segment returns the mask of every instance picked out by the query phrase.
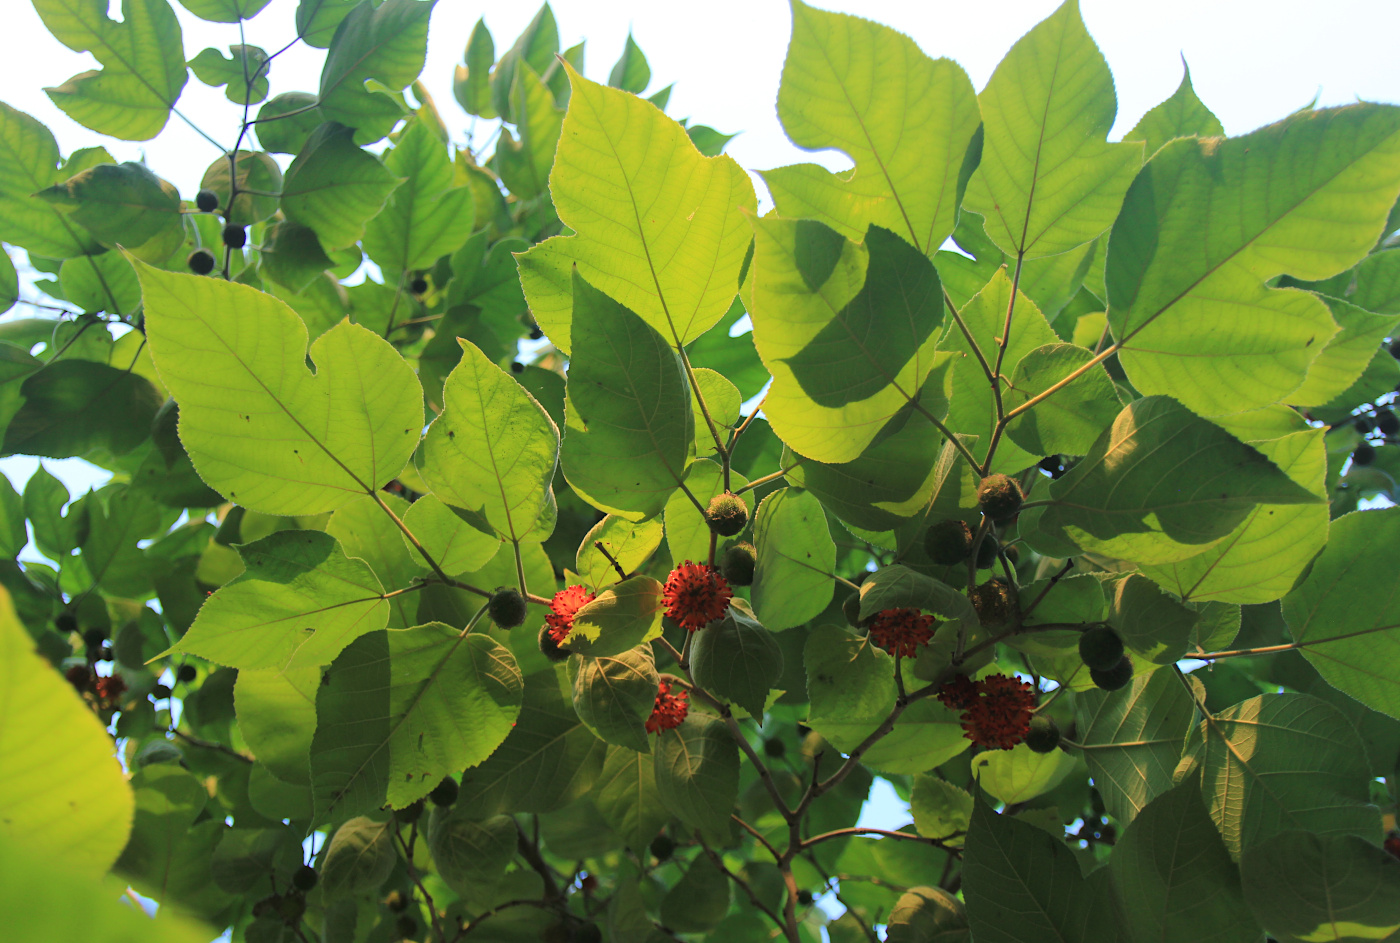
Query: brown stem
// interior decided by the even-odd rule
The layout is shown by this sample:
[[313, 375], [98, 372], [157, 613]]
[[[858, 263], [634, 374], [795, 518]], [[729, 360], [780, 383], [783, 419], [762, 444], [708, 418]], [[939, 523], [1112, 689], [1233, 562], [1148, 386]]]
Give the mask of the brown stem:
[[391, 835], [405, 855], [406, 868], [411, 880], [422, 895], [427, 906], [436, 939], [442, 941], [446, 939], [432, 896], [423, 883], [412, 860], [412, 851], [405, 842], [396, 825], [391, 828]]
[[600, 552], [611, 565], [617, 573], [621, 580], [626, 580], [627, 576], [625, 571], [618, 561], [606, 548], [601, 540], [594, 540], [594, 547]]
[[[767, 916], [781, 931], [788, 932], [784, 920], [762, 901], [747, 880], [727, 868], [720, 857], [709, 845], [697, 830], [695, 836], [697, 841], [716, 868], [745, 892], [755, 907]], [[796, 935], [789, 934], [789, 939], [797, 943]]]

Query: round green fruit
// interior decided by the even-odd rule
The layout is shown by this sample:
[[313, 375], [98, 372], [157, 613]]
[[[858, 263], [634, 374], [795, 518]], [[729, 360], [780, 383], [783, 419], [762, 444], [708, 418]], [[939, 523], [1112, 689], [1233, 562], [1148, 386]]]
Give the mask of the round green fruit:
[[197, 194], [195, 200], [196, 207], [200, 212], [207, 213], [211, 213], [217, 210], [219, 205], [219, 199], [217, 194], [213, 191], [209, 189], [201, 189]]
[[971, 601], [983, 626], [994, 628], [1004, 625], [1011, 615], [1010, 593], [1006, 583], [999, 579], [992, 579], [976, 587]]
[[1360, 443], [1352, 453], [1352, 461], [1354, 465], [1361, 466], [1371, 465], [1375, 458], [1376, 452], [1374, 447], [1366, 443]]
[[203, 276], [211, 274], [217, 264], [214, 256], [208, 249], [200, 248], [191, 252], [187, 259], [187, 266], [192, 273]]
[[197, 676], [197, 670], [195, 666], [191, 664], [184, 664], [179, 667], [176, 674], [177, 682], [187, 684], [195, 680]]
[[419, 819], [424, 809], [424, 800], [420, 799], [412, 803], [402, 809], [396, 810], [394, 814], [397, 820], [404, 823], [413, 823]]
[[538, 637], [538, 646], [540, 651], [550, 662], [559, 663], [567, 660], [572, 652], [566, 648], [561, 647], [552, 635], [551, 626], [546, 624], [541, 627]]
[[668, 835], [661, 833], [654, 838], [650, 845], [650, 853], [659, 861], [667, 861], [672, 857], [676, 848], [676, 842]]
[[506, 629], [514, 628], [522, 624], [526, 617], [526, 601], [517, 589], [506, 587], [500, 587], [493, 593], [488, 602], [488, 613], [497, 626]]
[[995, 565], [1000, 545], [996, 538], [990, 534], [986, 534], [978, 548], [976, 563], [977, 569], [988, 569]]
[[1002, 474], [993, 474], [982, 479], [977, 490], [977, 498], [981, 512], [996, 523], [1008, 520], [1017, 514], [1024, 500], [1023, 492], [1018, 482], [1009, 476]]
[[1081, 634], [1078, 646], [1081, 659], [1088, 668], [1103, 671], [1112, 670], [1124, 656], [1124, 646], [1121, 638], [1116, 631], [1107, 626], [1100, 625], [1089, 628]]
[[306, 865], [302, 865], [294, 874], [292, 880], [293, 885], [298, 889], [304, 892], [308, 892], [315, 888], [318, 882], [318, 874], [315, 869]]
[[429, 794], [429, 798], [437, 807], [451, 807], [456, 801], [458, 796], [459, 788], [457, 781], [449, 776], [440, 782]]
[[726, 549], [721, 559], [720, 573], [731, 585], [740, 586], [752, 585], [756, 564], [756, 549], [751, 543], [738, 543]]
[[421, 295], [428, 290], [429, 285], [426, 279], [420, 276], [414, 279], [410, 285], [410, 292], [414, 295]]
[[955, 519], [947, 519], [931, 525], [925, 533], [924, 542], [925, 551], [934, 564], [945, 566], [953, 566], [965, 561], [971, 550], [973, 535], [972, 530], [966, 522]]
[[1104, 690], [1113, 691], [1121, 688], [1131, 681], [1133, 674], [1133, 664], [1125, 654], [1118, 663], [1108, 670], [1090, 668], [1090, 675], [1095, 685]]
[[714, 497], [710, 502], [706, 512], [706, 520], [711, 530], [721, 536], [727, 537], [736, 535], [744, 529], [748, 520], [748, 510], [742, 498], [729, 491]]
[[1058, 747], [1061, 737], [1060, 730], [1052, 718], [1039, 714], [1032, 716], [1029, 730], [1024, 741], [1028, 748], [1039, 754], [1048, 754]]
[[247, 242], [247, 232], [245, 227], [234, 224], [229, 224], [224, 228], [222, 236], [224, 244], [232, 249], [238, 250], [243, 248]]
[[771, 758], [780, 758], [784, 756], [786, 752], [786, 744], [781, 739], [775, 738], [770, 738], [764, 742], [764, 753]]

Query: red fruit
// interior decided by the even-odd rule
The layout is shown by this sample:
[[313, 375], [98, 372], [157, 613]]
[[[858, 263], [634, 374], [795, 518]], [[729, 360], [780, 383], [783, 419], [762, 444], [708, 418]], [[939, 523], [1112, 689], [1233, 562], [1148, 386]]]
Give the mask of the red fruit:
[[582, 585], [575, 585], [555, 593], [550, 606], [550, 612], [546, 617], [546, 622], [549, 627], [549, 633], [557, 645], [563, 644], [565, 640], [572, 630], [574, 618], [579, 609], [594, 599], [595, 595], [589, 592]]
[[1385, 838], [1383, 845], [1384, 849], [1393, 856], [1400, 860], [1400, 833], [1393, 832]]
[[916, 657], [919, 648], [928, 644], [933, 634], [932, 627], [935, 621], [932, 616], [920, 614], [918, 610], [910, 608], [893, 608], [880, 611], [870, 625], [870, 636], [874, 644], [893, 655], [901, 655], [905, 657]]
[[654, 703], [654, 709], [644, 725], [648, 734], [675, 728], [684, 720], [688, 712], [688, 704], [689, 692], [683, 688], [672, 694], [672, 681], [662, 679]]
[[726, 580], [715, 568], [687, 561], [671, 572], [663, 589], [663, 600], [666, 606], [666, 614], [689, 631], [694, 631], [723, 616], [727, 610], [733, 594]]

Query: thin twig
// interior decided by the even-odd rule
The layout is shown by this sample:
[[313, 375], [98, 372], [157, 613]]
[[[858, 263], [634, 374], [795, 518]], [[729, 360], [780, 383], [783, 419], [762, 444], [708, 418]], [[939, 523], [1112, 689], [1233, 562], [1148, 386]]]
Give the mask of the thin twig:
[[756, 908], [766, 915], [781, 929], [786, 931], [785, 923], [775, 912], [762, 901], [747, 880], [727, 868], [720, 857], [709, 845], [697, 830], [695, 836], [703, 851], [718, 870], [743, 890]]

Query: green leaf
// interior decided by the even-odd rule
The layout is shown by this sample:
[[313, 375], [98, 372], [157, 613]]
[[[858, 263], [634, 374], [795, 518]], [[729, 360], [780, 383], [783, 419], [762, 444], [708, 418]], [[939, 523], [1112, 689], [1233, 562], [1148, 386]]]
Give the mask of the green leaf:
[[696, 684], [720, 698], [737, 704], [755, 718], [762, 718], [770, 689], [776, 686], [783, 673], [783, 654], [772, 633], [756, 621], [740, 602], [732, 602], [723, 618], [694, 635], [690, 656], [691, 671]]
[[1110, 814], [1121, 823], [1129, 823], [1153, 799], [1169, 790], [1192, 722], [1194, 707], [1190, 697], [1168, 669], [1134, 677], [1128, 685], [1112, 693], [1095, 688], [1076, 695], [1076, 726], [1090, 772]]
[[599, 657], [620, 655], [660, 634], [661, 617], [665, 607], [662, 602], [663, 584], [649, 576], [637, 575], [606, 589], [575, 614], [573, 629], [565, 641], [569, 649], [586, 656]]
[[1377, 314], [1349, 302], [1324, 296], [1320, 299], [1326, 304], [1339, 329], [1312, 363], [1303, 385], [1288, 397], [1289, 404], [1300, 406], [1323, 406], [1345, 393], [1363, 374], [1376, 350], [1400, 322], [1395, 313]]
[[645, 56], [635, 42], [630, 30], [622, 52], [610, 73], [608, 84], [612, 87], [639, 95], [644, 91], [651, 78], [651, 71]]
[[69, 220], [67, 215], [56, 206], [33, 195], [63, 180], [63, 173], [58, 169], [59, 155], [57, 143], [48, 128], [29, 115], [0, 102], [0, 239], [40, 255], [56, 258], [66, 258], [97, 250], [97, 244], [86, 231]]
[[[1060, 548], [1076, 548], [1145, 564], [1165, 564], [1192, 557], [1220, 541], [1245, 520], [1256, 505], [1301, 505], [1321, 503], [1321, 499], [1295, 482], [1257, 450], [1241, 442], [1216, 425], [1197, 417], [1171, 398], [1158, 396], [1136, 400], [1123, 409], [1081, 462], [1050, 486], [1050, 506], [1022, 513], [1019, 528], [1033, 546], [1065, 557]], [[1190, 467], [1191, 476], [1183, 479], [1178, 471]]]
[[397, 854], [392, 841], [396, 826], [395, 820], [375, 821], [363, 815], [345, 821], [330, 839], [321, 866], [321, 893], [329, 899], [349, 895], [375, 891], [387, 880], [397, 861]]
[[[366, 496], [358, 498], [333, 513], [323, 529], [338, 541], [347, 556], [362, 560], [370, 566], [382, 585], [399, 589], [413, 586], [428, 573], [429, 566], [419, 552], [407, 545], [401, 530], [389, 514], [384, 513], [384, 506], [401, 521], [412, 506], [396, 495]], [[408, 628], [418, 623], [416, 616], [417, 600], [407, 595], [398, 595], [390, 599], [389, 628]]]
[[0, 822], [0, 839], [20, 852], [26, 860], [55, 860], [63, 865], [66, 873], [95, 878], [105, 872], [120, 854], [130, 831], [133, 801], [111, 741], [98, 718], [74, 692], [71, 685], [35, 650], [33, 641], [16, 617], [8, 591], [0, 589], [0, 677], [6, 696], [0, 711], [0, 801], [6, 811]]
[[516, 853], [520, 834], [514, 818], [500, 814], [477, 822], [464, 813], [468, 811], [460, 804], [449, 808], [434, 808], [427, 830], [427, 842], [439, 874], [446, 883], [460, 894], [475, 897], [498, 880]]
[[174, 649], [244, 670], [311, 667], [330, 663], [347, 644], [364, 634], [385, 628], [390, 608], [377, 577], [364, 561], [347, 557], [335, 539], [322, 531], [287, 529], [239, 547], [246, 570], [217, 591], [204, 604], [195, 621]]
[[486, 761], [464, 774], [458, 802], [476, 810], [482, 818], [500, 811], [541, 812], [555, 810], [590, 792], [601, 770], [607, 746], [593, 735], [578, 717], [571, 703], [571, 688], [562, 666], [533, 673], [525, 678], [524, 698], [518, 720], [506, 739]]
[[649, 559], [659, 546], [663, 535], [662, 522], [655, 519], [643, 522], [632, 522], [609, 514], [596, 524], [581, 541], [576, 556], [576, 570], [583, 584], [592, 592], [597, 592], [600, 588], [617, 580], [618, 576], [613, 561], [626, 573], [634, 573]]
[[916, 885], [901, 894], [888, 915], [886, 940], [890, 943], [968, 943], [971, 938], [963, 905], [957, 898], [939, 888]]
[[981, 148], [980, 121], [973, 85], [961, 67], [948, 58], [931, 59], [908, 37], [888, 27], [852, 16], [819, 10], [793, 1], [793, 31], [779, 91], [777, 113], [793, 143], [807, 150], [838, 149], [852, 158], [854, 169], [833, 173], [816, 164], [800, 164], [762, 172], [781, 216], [812, 218], [832, 227], [849, 239], [860, 240], [872, 224], [897, 233], [921, 253], [931, 256], [952, 232], [963, 193]]
[[18, 278], [13, 262], [8, 253], [0, 248], [0, 314], [8, 311], [20, 298]]
[[73, 208], [68, 215], [85, 228], [98, 242], [136, 246], [143, 244], [179, 219], [180, 201], [174, 186], [157, 177], [142, 164], [129, 162], [120, 164], [98, 164], [44, 190], [35, 195], [54, 204]]
[[[684, 491], [675, 490], [666, 503], [664, 514], [666, 544], [673, 566], [686, 561], [704, 562], [708, 560], [709, 541], [712, 533], [701, 511]], [[712, 498], [724, 492], [722, 466], [708, 459], [699, 459], [689, 464], [684, 477], [685, 486], [701, 505], [707, 508]], [[746, 486], [749, 481], [743, 476], [731, 470], [730, 487], [736, 489]], [[744, 502], [751, 518], [754, 510], [754, 498], [752, 490], [739, 495]]]
[[291, 670], [283, 669], [240, 670], [235, 685], [235, 708], [240, 732], [252, 753], [271, 774], [283, 782], [310, 787], [310, 749], [316, 724], [316, 696], [322, 680], [322, 672], [316, 665]]
[[1171, 140], [1182, 136], [1209, 137], [1223, 137], [1225, 133], [1221, 122], [1197, 96], [1191, 82], [1189, 69], [1183, 60], [1183, 78], [1173, 95], [1147, 112], [1122, 140], [1129, 141], [1143, 141], [1148, 158]]
[[1283, 943], [1314, 943], [1320, 941], [1359, 943], [1392, 938], [1400, 924], [1400, 862], [1377, 846], [1353, 836], [1323, 836], [1290, 830], [1248, 849], [1242, 862], [1244, 895], [1259, 922]]
[[866, 639], [855, 637], [845, 629], [825, 624], [815, 629], [808, 635], [804, 651], [804, 661], [807, 673], [807, 691], [810, 707], [807, 723], [838, 749], [851, 749], [888, 715], [897, 695], [891, 660]]
[[404, 183], [393, 191], [382, 211], [369, 222], [365, 231], [364, 246], [366, 254], [388, 272], [400, 272], [427, 267], [438, 258], [460, 248], [472, 231], [474, 224], [474, 205], [470, 187], [454, 185], [453, 166], [441, 141], [428, 122], [420, 119], [411, 122], [384, 160], [385, 167], [392, 175], [404, 178]]
[[6, 477], [0, 474], [0, 555], [11, 557], [17, 556], [28, 542], [28, 536], [26, 531], [24, 506], [20, 495]]
[[966, 595], [937, 580], [898, 564], [881, 567], [862, 581], [860, 589], [860, 618], [864, 620], [872, 618], [884, 609], [908, 607], [934, 613], [950, 620], [958, 620], [971, 630], [979, 625], [976, 613]]
[[[547, 514], [552, 522], [553, 497], [551, 485], [559, 453], [558, 431], [542, 407], [507, 373], [495, 365], [474, 345], [460, 340], [463, 352], [460, 362], [447, 379], [444, 390], [444, 411], [430, 426], [416, 461], [418, 469], [438, 497], [447, 504], [480, 514], [506, 539], [518, 541], [538, 530]], [[548, 535], [549, 526], [535, 540]]]
[[248, 45], [230, 45], [229, 50], [231, 54], [227, 59], [219, 50], [210, 47], [201, 51], [188, 65], [202, 83], [212, 87], [226, 86], [224, 95], [237, 105], [260, 103], [266, 98], [269, 88], [268, 74], [270, 67], [268, 54], [260, 47]]
[[1302, 653], [1328, 682], [1376, 711], [1400, 718], [1400, 692], [1388, 667], [1400, 651], [1400, 633], [1397, 628], [1395, 595], [1397, 591], [1394, 548], [1400, 545], [1400, 509], [1388, 508], [1349, 513], [1332, 522], [1330, 539], [1303, 582], [1283, 598], [1283, 614], [1294, 641], [1300, 644]]
[[[166, 273], [138, 263], [144, 299], [147, 338], [162, 381], [181, 405], [180, 437], [203, 481], [246, 508], [272, 514], [311, 514], [342, 507], [357, 494], [370, 494], [398, 475], [416, 447], [423, 424], [421, 388], [411, 368], [390, 344], [363, 328], [345, 321], [320, 336], [307, 351], [305, 323], [284, 303], [247, 286], [209, 278]], [[306, 367], [307, 354], [318, 368], [314, 374]]]
[[910, 804], [911, 812], [920, 835], [942, 841], [951, 846], [960, 847], [968, 827], [974, 800], [969, 793], [930, 772], [914, 777]]
[[[1074, 250], [1045, 258], [1023, 260], [1019, 268], [1018, 290], [1034, 302], [1048, 321], [1054, 321], [1076, 297], [1082, 286], [1090, 283], [1087, 277], [1097, 268], [1101, 280], [1105, 236]], [[1008, 256], [987, 237], [982, 217], [963, 208], [953, 237], [961, 252], [943, 249], [934, 254], [934, 259], [945, 287], [957, 306], [963, 305], [987, 284], [999, 268], [1015, 268], [1015, 255]], [[1094, 306], [1102, 306], [1091, 293]], [[1096, 333], [1090, 343], [1096, 342], [1100, 334]]]
[[700, 712], [694, 706], [679, 727], [659, 732], [653, 752], [657, 790], [664, 808], [691, 827], [711, 835], [728, 833], [731, 813], [738, 795], [740, 760], [738, 749], [724, 722], [714, 715]]
[[1239, 872], [1201, 802], [1196, 782], [1189, 780], [1163, 794], [1147, 805], [1119, 838], [1109, 862], [1109, 870], [1120, 899], [1125, 903], [1123, 910], [1129, 939], [1146, 943], [1196, 943], [1207, 927], [1211, 939], [1229, 943], [1256, 943], [1261, 933], [1245, 904]]
[[628, 93], [589, 82], [566, 64], [573, 92], [550, 182], [560, 220], [576, 234], [551, 238], [520, 257], [521, 281], [537, 322], [561, 351], [571, 351], [572, 295], [571, 270], [575, 264], [584, 279], [635, 313], [674, 344], [683, 345], [700, 336], [727, 312], [736, 291], [752, 232], [742, 211], [757, 212], [752, 184], [737, 163], [728, 157], [703, 157], [680, 126], [650, 104]]
[[491, 102], [490, 71], [495, 60], [494, 45], [491, 34], [484, 21], [484, 17], [479, 19], [473, 29], [464, 54], [464, 64], [456, 66], [454, 74], [453, 93], [458, 102], [468, 114], [487, 119], [497, 117]]
[[521, 711], [523, 681], [510, 650], [483, 634], [466, 634], [439, 622], [408, 629], [373, 633], [356, 640], [337, 657], [317, 695], [317, 727], [309, 755], [318, 819], [376, 810], [386, 803], [400, 809], [427, 795], [445, 776], [483, 762], [506, 738]]
[[80, 547], [85, 568], [95, 587], [120, 598], [141, 598], [151, 591], [147, 561], [138, 547], [138, 541], [158, 536], [166, 529], [168, 521], [152, 497], [126, 485], [110, 485], [90, 494], [87, 504], [87, 529]]
[[[449, 576], [481, 569], [500, 549], [500, 540], [492, 531], [482, 528], [482, 523], [452, 509], [434, 495], [424, 495], [412, 504], [402, 516], [405, 525]], [[402, 535], [407, 547], [407, 537]]]
[[1208, 717], [1194, 730], [1176, 775], [1178, 780], [1202, 770], [1201, 790], [1208, 810], [1233, 858], [1238, 859], [1244, 850], [1280, 832], [1301, 829], [1324, 835], [1356, 835], [1370, 839], [1379, 838], [1379, 819], [1368, 801], [1369, 766], [1364, 745], [1353, 726], [1338, 709], [1309, 695], [1287, 693], [1259, 695]]
[[75, 52], [90, 52], [104, 68], [75, 75], [60, 87], [44, 89], [52, 101], [74, 120], [92, 130], [125, 140], [139, 141], [154, 138], [164, 127], [187, 79], [180, 25], [167, 0], [123, 0], [121, 21], [109, 19], [107, 5], [91, 2], [76, 4], [66, 0], [36, 0], [35, 8], [52, 36]]
[[1113, 901], [1095, 901], [1096, 894], [1080, 875], [1080, 867], [1069, 847], [1040, 828], [1004, 814], [998, 815], [984, 802], [975, 803], [963, 856], [963, 886], [969, 926], [978, 943], [1039, 943], [1046, 940], [1061, 943], [1092, 943], [1114, 939], [1115, 909]]
[[[239, 191], [250, 189], [273, 195], [264, 195], [242, 192], [234, 199], [232, 209], [227, 215], [227, 222], [242, 226], [247, 226], [267, 219], [275, 213], [279, 205], [277, 196], [284, 188], [283, 174], [277, 162], [267, 153], [239, 150], [235, 161], [236, 167], [234, 174]], [[201, 182], [201, 188], [213, 191], [217, 195], [219, 207], [227, 207], [230, 190], [230, 159], [226, 155], [214, 161], [206, 171]], [[267, 247], [265, 239], [259, 247], [264, 251]]]
[[1008, 750], [989, 750], [972, 757], [971, 769], [980, 786], [992, 797], [1008, 804], [1025, 802], [1051, 791], [1068, 777], [1075, 767], [1075, 760], [1063, 751], [1054, 750], [1047, 754], [1036, 753], [1023, 743]]
[[[1082, 455], [1090, 450], [1098, 436], [1113, 420], [1121, 407], [1110, 377], [1101, 366], [1095, 366], [1047, 399], [1013, 419], [1006, 429], [1006, 436], [1032, 456], [1061, 454]], [[1029, 351], [1016, 365], [1009, 390], [1004, 395], [1005, 410], [1014, 409], [1086, 365], [1093, 357], [1091, 350], [1069, 344], [1052, 344]]]
[[1139, 574], [1133, 574], [1114, 582], [1111, 593], [1109, 620], [1128, 648], [1152, 662], [1161, 665], [1172, 665], [1186, 653], [1200, 615], [1162, 591], [1150, 580]]
[[707, 854], [702, 853], [693, 859], [683, 875], [668, 891], [661, 902], [659, 916], [663, 925], [679, 933], [704, 933], [710, 930], [725, 917], [731, 905], [732, 890], [729, 878], [715, 866]]
[[379, 6], [361, 3], [342, 17], [330, 41], [320, 80], [319, 105], [325, 118], [356, 129], [356, 139], [363, 144], [383, 137], [405, 115], [402, 107], [392, 96], [365, 88], [370, 79], [392, 92], [399, 92], [419, 77], [425, 62], [429, 18], [438, 0], [387, 0]]
[[514, 73], [519, 63], [525, 62], [539, 74], [543, 74], [555, 59], [560, 47], [557, 24], [550, 6], [546, 1], [510, 49], [505, 52], [491, 75], [491, 88], [492, 106], [504, 121], [514, 123], [510, 92], [514, 85]]
[[259, 273], [292, 291], [300, 293], [334, 264], [321, 245], [315, 231], [305, 225], [287, 220], [280, 220], [269, 225], [264, 232], [259, 249]]
[[511, 96], [512, 108], [519, 140], [507, 128], [503, 128], [495, 153], [494, 167], [511, 193], [523, 199], [535, 198], [548, 190], [550, 174], [564, 121], [564, 111], [555, 104], [554, 96], [528, 63], [521, 63], [516, 69]]
[[654, 760], [649, 756], [621, 746], [609, 746], [604, 764], [592, 794], [594, 802], [608, 826], [622, 838], [626, 846], [639, 855], [646, 851], [650, 843], [670, 818], [658, 794]]
[[1147, 394], [1169, 392], [1201, 414], [1229, 414], [1275, 403], [1295, 392], [1337, 328], [1325, 305], [1308, 293], [1266, 287], [1265, 283], [1283, 271], [1303, 281], [1329, 278], [1358, 262], [1373, 245], [1400, 190], [1400, 108], [1365, 104], [1305, 112], [1236, 139], [1177, 140], [1159, 150], [1131, 187], [1111, 237], [1106, 272], [1110, 328], [1123, 349], [1118, 358], [1135, 388]]
[[260, 889], [267, 882], [288, 881], [302, 860], [302, 850], [297, 835], [289, 825], [280, 825], [274, 828], [257, 828], [237, 827], [224, 832], [211, 861], [211, 870], [214, 882], [223, 890], [235, 894], [247, 894], [256, 886]]
[[317, 96], [304, 92], [285, 92], [271, 98], [259, 109], [254, 131], [263, 149], [272, 153], [297, 154], [302, 149], [312, 132], [325, 121], [317, 105]]
[[355, 145], [352, 129], [330, 122], [318, 126], [305, 141], [287, 171], [283, 187], [281, 205], [289, 220], [300, 223], [314, 230], [324, 246], [332, 250], [352, 245], [362, 238], [367, 222], [381, 211], [390, 195], [402, 181], [389, 171], [379, 159]]
[[1022, 37], [1000, 63], [978, 99], [984, 125], [982, 159], [967, 188], [966, 206], [985, 217], [988, 236], [1006, 253], [1027, 259], [1056, 255], [1093, 240], [1112, 225], [1128, 187], [1142, 163], [1143, 148], [1135, 143], [1106, 144], [1117, 108], [1112, 76], [1100, 51], [1084, 27], [1077, 0], [1066, 0], [1057, 11]]
[[774, 379], [763, 408], [776, 434], [798, 454], [825, 462], [846, 462], [855, 459], [899, 410], [919, 393], [938, 359], [934, 353], [944, 309], [938, 276], [929, 260], [892, 232], [873, 226], [863, 244], [851, 242], [819, 222], [771, 217], [756, 221], [753, 263], [744, 298], [754, 323], [754, 343]]
[[18, 389], [25, 400], [5, 429], [3, 449], [4, 454], [26, 454], [58, 458], [128, 454], [149, 437], [150, 425], [164, 399], [145, 378], [127, 370], [87, 360], [64, 359], [49, 365], [25, 379]]
[[657, 693], [658, 677], [650, 647], [637, 647], [611, 656], [580, 656], [569, 659], [568, 665], [573, 687], [573, 703], [579, 717], [600, 740], [644, 753], [652, 752], [645, 723], [652, 710]]
[[695, 432], [689, 404], [690, 394], [682, 363], [665, 339], [639, 316], [586, 283], [576, 269], [573, 293], [580, 327], [574, 334], [567, 389], [566, 426], [562, 455], [565, 476], [578, 495], [599, 509], [634, 520], [644, 520], [660, 512], [680, 482]]
[[327, 48], [340, 24], [358, 4], [358, 0], [300, 0], [295, 17], [297, 32], [309, 46], [322, 49]]
[[[1143, 567], [1143, 573], [1184, 599], [1213, 600], [1253, 604], [1273, 601], [1288, 593], [1328, 539], [1328, 507], [1324, 505], [1260, 505], [1226, 538], [1203, 553], [1175, 563]], [[1219, 424], [1270, 459], [1296, 483], [1321, 498], [1326, 495], [1325, 480], [1327, 461], [1324, 430], [1311, 428], [1295, 410], [1281, 405], [1219, 419]]]
[[270, 4], [271, 0], [180, 0], [181, 5], [202, 19], [222, 23], [236, 23], [240, 20], [250, 20]]
[[756, 619], [772, 631], [780, 631], [806, 622], [825, 610], [833, 595], [836, 552], [821, 505], [811, 493], [798, 488], [785, 488], [768, 495], [760, 505], [754, 519], [753, 532], [757, 556], [751, 595]]
[[100, 254], [75, 256], [64, 261], [59, 271], [59, 284], [66, 300], [86, 312], [106, 311], [113, 314], [126, 315], [134, 313], [141, 300], [140, 288], [134, 270], [120, 252], [108, 251]]

